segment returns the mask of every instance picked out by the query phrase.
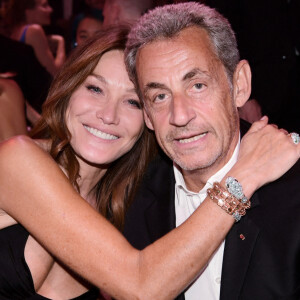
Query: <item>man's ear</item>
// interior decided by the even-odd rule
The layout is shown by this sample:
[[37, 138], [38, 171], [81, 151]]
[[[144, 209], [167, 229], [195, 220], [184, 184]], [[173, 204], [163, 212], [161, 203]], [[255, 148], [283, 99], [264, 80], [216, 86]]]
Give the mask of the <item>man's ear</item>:
[[147, 108], [145, 107], [143, 108], [144, 118], [146, 125], [150, 130], [154, 130], [154, 128], [151, 120], [147, 112]]
[[246, 60], [241, 60], [238, 64], [234, 73], [233, 80], [233, 86], [234, 100], [237, 107], [242, 107], [246, 102], [249, 98], [251, 93], [251, 70], [249, 64]]

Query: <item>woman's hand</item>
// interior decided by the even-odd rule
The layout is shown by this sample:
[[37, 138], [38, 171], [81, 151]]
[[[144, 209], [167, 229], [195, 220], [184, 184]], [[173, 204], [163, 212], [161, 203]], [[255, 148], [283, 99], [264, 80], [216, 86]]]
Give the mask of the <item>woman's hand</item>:
[[260, 120], [253, 123], [246, 135], [242, 138], [238, 160], [236, 164], [231, 170], [228, 175], [236, 177], [243, 187], [245, 195], [249, 197], [259, 188], [264, 185], [279, 178], [295, 164], [300, 155], [300, 144], [296, 145], [292, 140], [287, 131], [283, 129], [278, 129], [276, 125], [268, 124], [268, 118], [266, 116]]

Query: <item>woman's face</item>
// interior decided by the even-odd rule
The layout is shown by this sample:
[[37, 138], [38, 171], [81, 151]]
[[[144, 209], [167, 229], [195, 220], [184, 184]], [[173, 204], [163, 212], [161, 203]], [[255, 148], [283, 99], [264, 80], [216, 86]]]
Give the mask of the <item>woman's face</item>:
[[76, 41], [77, 45], [81, 45], [84, 41], [91, 37], [92, 37], [100, 31], [102, 27], [102, 23], [101, 21], [94, 18], [86, 17], [85, 18], [81, 20], [78, 26], [76, 33]]
[[51, 22], [51, 14], [53, 11], [52, 7], [49, 4], [47, 0], [35, 0], [36, 4], [34, 8], [26, 10], [26, 16], [27, 22], [42, 25], [49, 25]]
[[108, 164], [114, 161], [129, 151], [133, 146], [140, 136], [144, 127], [143, 116], [139, 99], [135, 91], [134, 86], [129, 79], [125, 68], [123, 51], [117, 50], [113, 50], [106, 53], [102, 56], [93, 72], [76, 91], [72, 94], [66, 114], [66, 123], [71, 135], [71, 144], [78, 158], [93, 164]]

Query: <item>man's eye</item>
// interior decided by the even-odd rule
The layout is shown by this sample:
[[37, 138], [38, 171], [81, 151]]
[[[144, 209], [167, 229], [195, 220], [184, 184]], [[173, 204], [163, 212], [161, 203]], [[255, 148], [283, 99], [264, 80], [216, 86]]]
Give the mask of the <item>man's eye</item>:
[[129, 99], [128, 102], [130, 105], [134, 106], [139, 109], [141, 109], [141, 105], [139, 101], [133, 99]]
[[102, 89], [96, 86], [92, 85], [88, 85], [87, 88], [89, 90], [96, 93], [102, 93]]
[[202, 89], [204, 85], [201, 83], [196, 83], [194, 86], [194, 88], [198, 90]]
[[154, 101], [161, 101], [165, 99], [166, 97], [166, 95], [164, 94], [158, 94], [154, 99]]

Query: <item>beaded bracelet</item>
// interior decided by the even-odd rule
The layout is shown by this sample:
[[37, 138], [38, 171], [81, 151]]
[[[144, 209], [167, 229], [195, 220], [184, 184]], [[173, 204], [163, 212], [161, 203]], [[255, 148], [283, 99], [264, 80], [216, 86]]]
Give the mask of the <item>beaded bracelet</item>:
[[[250, 208], [251, 204], [249, 200], [245, 202], [243, 202], [239, 199], [238, 199], [227, 190], [223, 187], [217, 182], [213, 183], [213, 187], [208, 189], [207, 192], [208, 195], [211, 199], [213, 201], [229, 214], [232, 215], [236, 222], [238, 222], [241, 218], [243, 216], [246, 214], [246, 209]], [[245, 201], [244, 197], [243, 200]]]

